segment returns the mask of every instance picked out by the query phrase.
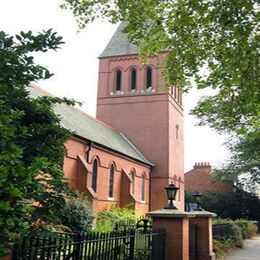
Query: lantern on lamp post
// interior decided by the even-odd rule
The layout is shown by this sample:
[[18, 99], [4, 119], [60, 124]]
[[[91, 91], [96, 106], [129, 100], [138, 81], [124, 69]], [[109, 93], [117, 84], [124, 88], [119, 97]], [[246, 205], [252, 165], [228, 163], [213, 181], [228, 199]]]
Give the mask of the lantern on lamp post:
[[195, 199], [197, 203], [198, 207], [197, 206], [197, 211], [203, 211], [203, 209], [201, 207], [201, 201], [203, 194], [200, 192], [194, 192], [192, 195]]
[[167, 195], [168, 201], [169, 201], [168, 205], [163, 209], [177, 209], [175, 205], [173, 203], [173, 199], [174, 201], [178, 190], [180, 189], [174, 185], [173, 182], [170, 182], [172, 183], [165, 187], [165, 188]]

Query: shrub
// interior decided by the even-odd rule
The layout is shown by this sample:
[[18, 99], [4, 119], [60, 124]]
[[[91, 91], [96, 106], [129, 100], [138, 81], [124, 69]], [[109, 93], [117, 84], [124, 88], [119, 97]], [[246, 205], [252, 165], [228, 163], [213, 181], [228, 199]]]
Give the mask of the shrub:
[[[260, 204], [260, 200], [257, 195], [238, 189], [234, 192], [226, 193], [206, 193], [202, 198], [201, 204], [202, 208], [208, 211], [216, 213], [219, 217], [224, 218], [235, 220], [240, 218], [244, 219], [248, 219], [258, 221], [260, 221], [260, 210], [259, 212]], [[189, 192], [184, 195], [187, 196], [186, 201], [191, 203], [193, 199]]]
[[227, 253], [233, 248], [232, 243], [233, 242], [229, 239], [223, 240], [225, 239], [213, 239], [213, 251], [215, 252], [217, 260], [218, 259], [224, 257], [226, 253]]
[[234, 223], [234, 221], [227, 219], [216, 219], [215, 221], [214, 219], [214, 224], [225, 224], [229, 225], [231, 234], [230, 236], [231, 246], [234, 247], [243, 247], [243, 242], [242, 233], [240, 227]]
[[94, 218], [91, 205], [89, 201], [85, 198], [81, 197], [76, 197], [78, 198], [72, 198], [68, 200], [65, 207], [61, 210], [59, 214], [59, 218], [62, 224], [68, 227], [74, 232], [82, 232], [86, 231], [92, 227], [92, 223]]
[[98, 215], [96, 226], [96, 231], [105, 232], [109, 232], [113, 230], [114, 230], [116, 224], [123, 223], [121, 222], [128, 223], [135, 223], [136, 219], [135, 213], [134, 210], [127, 208], [121, 208], [117, 205], [114, 205], [113, 207], [107, 210], [100, 212]]
[[240, 227], [242, 234], [243, 239], [246, 239], [251, 237], [255, 235], [256, 235], [257, 231], [257, 228], [255, 224], [251, 221], [243, 219], [239, 219], [239, 220], [234, 221], [236, 225], [238, 225]]

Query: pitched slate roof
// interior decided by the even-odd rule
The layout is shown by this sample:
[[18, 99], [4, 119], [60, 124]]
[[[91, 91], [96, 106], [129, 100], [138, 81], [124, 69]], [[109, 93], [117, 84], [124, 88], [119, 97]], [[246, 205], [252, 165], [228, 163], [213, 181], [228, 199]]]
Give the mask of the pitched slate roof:
[[[63, 104], [59, 104], [54, 107], [55, 113], [60, 116], [61, 120], [61, 125], [75, 133], [76, 135], [88, 140], [92, 141], [97, 144], [101, 145], [126, 156], [149, 165], [152, 166], [154, 165], [148, 160], [145, 157], [123, 134], [115, 130], [109, 126], [101, 122], [90, 116], [83, 111], [77, 108]], [[51, 96], [51, 94], [33, 85], [29, 85], [28, 89], [32, 98], [36, 98], [40, 96], [48, 95]]]
[[123, 21], [118, 27], [104, 50], [99, 57], [101, 58], [105, 57], [116, 56], [133, 54], [137, 54], [138, 53], [137, 48], [137, 46], [129, 42], [129, 41], [126, 34], [122, 32], [124, 31], [123, 30], [126, 25], [125, 21], [124, 23]]

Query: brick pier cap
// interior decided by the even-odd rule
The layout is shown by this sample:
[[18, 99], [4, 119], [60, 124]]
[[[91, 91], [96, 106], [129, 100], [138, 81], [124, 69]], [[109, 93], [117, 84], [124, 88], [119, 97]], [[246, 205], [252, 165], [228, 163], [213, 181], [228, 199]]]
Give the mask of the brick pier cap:
[[153, 211], [147, 213], [146, 215], [148, 216], [155, 217], [180, 218], [184, 218], [201, 217], [215, 217], [218, 215], [216, 214], [211, 212], [205, 211], [196, 211], [188, 212], [180, 211], [176, 209], [163, 209], [159, 210]]
[[191, 223], [199, 225], [201, 227], [202, 235], [198, 240], [198, 244], [200, 251], [200, 255], [198, 256], [198, 260], [215, 260], [215, 256], [212, 249], [212, 218], [216, 216], [216, 214], [211, 212], [203, 211], [184, 212], [177, 209], [163, 209], [149, 212], [148, 211], [147, 216], [153, 217], [153, 228], [158, 229], [166, 229], [165, 254], [165, 259], [168, 260], [176, 259], [181, 260], [189, 260], [189, 254], [190, 256], [189, 247], [189, 227]]
[[159, 217], [176, 218], [184, 218], [195, 217], [195, 215], [190, 212], [178, 211], [180, 210], [174, 209], [162, 209], [158, 210], [149, 212], [146, 214], [148, 216], [155, 217]]

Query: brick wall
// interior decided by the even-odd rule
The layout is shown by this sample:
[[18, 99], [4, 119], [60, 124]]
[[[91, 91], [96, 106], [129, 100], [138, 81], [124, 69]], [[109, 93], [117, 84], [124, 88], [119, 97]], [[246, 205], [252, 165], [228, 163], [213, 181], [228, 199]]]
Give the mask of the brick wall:
[[[137, 214], [142, 215], [149, 211], [149, 195], [150, 167], [146, 165], [96, 145], [92, 145], [89, 154], [89, 160], [87, 163], [86, 148], [86, 141], [73, 137], [66, 143], [67, 153], [64, 159], [64, 166], [65, 178], [72, 187], [76, 188], [81, 193], [86, 194], [93, 202], [93, 207], [94, 211], [98, 212], [110, 207], [116, 203], [122, 206], [125, 206], [131, 203]], [[92, 167], [94, 159], [97, 159], [98, 163], [97, 186], [96, 193], [92, 188]], [[109, 176], [111, 163], [115, 166], [114, 181], [113, 198], [109, 198]], [[145, 185], [145, 198], [143, 202], [141, 199], [141, 188], [142, 176], [144, 176]], [[135, 172], [134, 186], [135, 187], [133, 195], [131, 187], [133, 185], [130, 176], [133, 171]], [[125, 174], [128, 178], [122, 178]]]

